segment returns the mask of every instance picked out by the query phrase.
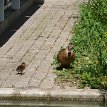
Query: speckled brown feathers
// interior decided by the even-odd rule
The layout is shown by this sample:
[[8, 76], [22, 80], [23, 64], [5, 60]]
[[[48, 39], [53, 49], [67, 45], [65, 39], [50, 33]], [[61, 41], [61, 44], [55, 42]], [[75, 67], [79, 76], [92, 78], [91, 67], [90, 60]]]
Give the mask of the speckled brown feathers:
[[62, 49], [60, 50], [57, 56], [57, 59], [59, 63], [60, 63], [62, 68], [69, 68], [71, 63], [73, 63], [75, 59], [75, 54], [72, 50], [73, 46], [70, 42], [67, 47], [68, 48]]
[[18, 74], [22, 74], [20, 75], [24, 74], [22, 73], [26, 66], [27, 66], [24, 61], [23, 63], [22, 61], [21, 65], [18, 66], [16, 70], [18, 73]]

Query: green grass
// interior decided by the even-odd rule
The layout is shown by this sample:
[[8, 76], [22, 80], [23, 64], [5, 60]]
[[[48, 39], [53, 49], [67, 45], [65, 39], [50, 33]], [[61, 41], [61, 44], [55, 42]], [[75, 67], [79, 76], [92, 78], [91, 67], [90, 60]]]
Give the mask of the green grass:
[[[73, 43], [74, 47], [74, 51], [76, 54], [76, 59], [73, 65], [74, 68], [72, 69], [65, 70], [60, 71], [56, 70], [56, 73], [58, 77], [60, 82], [65, 81], [75, 81], [75, 79], [71, 77], [75, 77], [77, 74], [78, 76], [76, 83], [79, 79], [79, 84], [76, 85], [80, 88], [86, 87], [84, 86], [89, 86], [90, 88], [107, 89], [107, 0], [90, 0], [90, 4], [86, 3], [80, 5], [80, 16], [77, 22], [74, 27], [74, 34], [71, 41]], [[56, 60], [56, 65], [57, 63], [57, 58]]]

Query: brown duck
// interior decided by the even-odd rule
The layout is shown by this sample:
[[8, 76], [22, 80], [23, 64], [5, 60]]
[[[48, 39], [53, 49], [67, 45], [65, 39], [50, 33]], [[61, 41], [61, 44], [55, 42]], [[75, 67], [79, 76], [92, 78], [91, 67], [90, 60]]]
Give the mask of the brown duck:
[[60, 50], [57, 56], [57, 58], [58, 62], [62, 65], [59, 67], [64, 68], [69, 68], [71, 63], [73, 63], [75, 59], [75, 54], [72, 50], [73, 46], [70, 42], [67, 47], [68, 48], [62, 49]]
[[22, 73], [26, 66], [27, 66], [24, 61], [23, 63], [22, 61], [21, 65], [18, 66], [16, 70], [18, 73], [18, 74], [22, 74], [20, 75], [24, 74]]

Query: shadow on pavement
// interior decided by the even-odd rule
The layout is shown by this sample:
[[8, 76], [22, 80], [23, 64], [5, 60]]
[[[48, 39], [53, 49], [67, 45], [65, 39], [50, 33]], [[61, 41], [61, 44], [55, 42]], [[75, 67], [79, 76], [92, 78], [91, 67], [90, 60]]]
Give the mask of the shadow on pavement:
[[[27, 11], [16, 20], [14, 21], [12, 25], [9, 25], [11, 26], [6, 29], [8, 30], [4, 30], [6, 31], [0, 35], [0, 47], [2, 47], [9, 39], [22, 25], [36, 12], [41, 6], [42, 5], [33, 4]], [[17, 22], [18, 22], [18, 23], [17, 24]]]

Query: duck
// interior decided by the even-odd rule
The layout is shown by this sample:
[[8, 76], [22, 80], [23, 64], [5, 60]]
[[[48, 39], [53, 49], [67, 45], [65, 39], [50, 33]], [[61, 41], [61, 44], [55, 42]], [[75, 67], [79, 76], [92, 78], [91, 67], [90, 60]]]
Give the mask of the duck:
[[72, 49], [73, 48], [73, 44], [71, 43], [69, 43], [67, 47], [64, 49], [62, 49], [58, 52], [57, 57], [58, 63], [59, 63], [62, 65], [59, 67], [64, 68], [70, 68], [70, 66], [75, 60], [75, 56], [76, 58], [75, 54]]
[[18, 73], [16, 74], [21, 74], [22, 76], [23, 72], [23, 71], [26, 67], [27, 66], [25, 62], [22, 62], [21, 65], [19, 65], [16, 69], [16, 70]]

